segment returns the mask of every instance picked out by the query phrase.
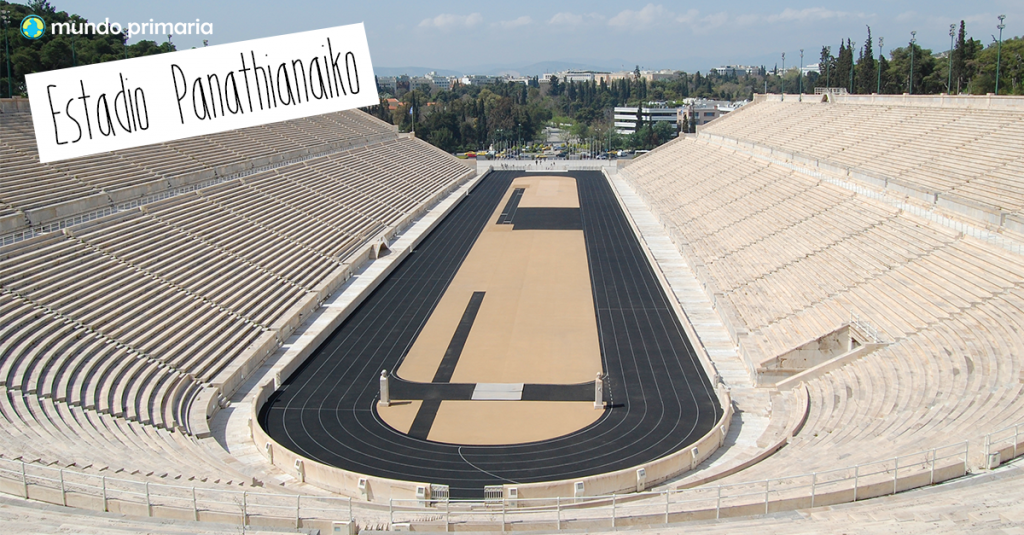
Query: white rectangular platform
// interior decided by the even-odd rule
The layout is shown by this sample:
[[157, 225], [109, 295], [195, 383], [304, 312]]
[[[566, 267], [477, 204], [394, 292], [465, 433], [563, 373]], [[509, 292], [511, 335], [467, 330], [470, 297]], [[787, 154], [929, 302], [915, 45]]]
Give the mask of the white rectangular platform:
[[472, 400], [521, 400], [524, 386], [524, 383], [478, 383], [475, 388], [472, 396]]

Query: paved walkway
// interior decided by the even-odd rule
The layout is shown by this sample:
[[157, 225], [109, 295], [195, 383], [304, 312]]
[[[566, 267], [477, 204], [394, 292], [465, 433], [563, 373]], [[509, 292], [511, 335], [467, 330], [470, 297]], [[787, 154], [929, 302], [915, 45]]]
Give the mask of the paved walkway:
[[[770, 410], [769, 392], [756, 389], [732, 339], [698, 280], [662, 226], [643, 200], [626, 181], [611, 174], [611, 182], [664, 275], [722, 381], [729, 389], [736, 409], [725, 444], [700, 467], [702, 471], [742, 459], [754, 454], [757, 449], [757, 440], [768, 426]], [[685, 475], [687, 479], [699, 477], [699, 473]], [[674, 485], [677, 481], [668, 482], [668, 486]]]
[[830, 533], [885, 534], [957, 534], [961, 533], [1024, 534], [1024, 464], [1020, 460], [989, 472], [887, 497], [846, 504], [761, 516], [715, 521], [693, 522], [654, 527], [638, 531], [642, 533], [709, 533], [754, 533], [758, 535]]

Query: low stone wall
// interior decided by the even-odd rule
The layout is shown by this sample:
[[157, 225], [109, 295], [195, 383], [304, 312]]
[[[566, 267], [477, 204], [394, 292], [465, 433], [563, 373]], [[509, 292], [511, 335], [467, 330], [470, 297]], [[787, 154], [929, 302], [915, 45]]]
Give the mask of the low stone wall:
[[973, 95], [912, 95], [904, 93], [900, 95], [855, 95], [851, 94], [843, 95], [835, 94], [830, 96], [830, 102], [841, 104], [875, 105], [888, 106], [898, 105], [919, 107], [967, 109], [1024, 109], [1024, 97], [988, 94], [983, 96]]
[[[530, 499], [562, 497], [603, 496], [614, 494], [638, 492], [673, 478], [682, 473], [693, 469], [705, 460], [721, 446], [727, 434], [733, 412], [730, 395], [723, 387], [717, 390], [725, 412], [713, 428], [698, 441], [674, 453], [648, 463], [608, 473], [568, 480], [523, 484], [503, 484], [503, 495], [506, 500], [518, 499], [518, 507], [530, 507]], [[641, 483], [639, 473], [641, 469], [645, 472], [645, 481]], [[576, 490], [579, 484], [583, 485], [582, 491]]]
[[834, 177], [839, 180], [850, 180], [861, 183], [876, 190], [889, 191], [908, 198], [918, 205], [923, 205], [940, 215], [974, 220], [980, 227], [993, 230], [1008, 230], [1020, 233], [1019, 215], [951, 193], [931, 191], [918, 185], [895, 178], [798, 153], [713, 134], [700, 134], [703, 139], [725, 147], [734, 147], [740, 150], [761, 154], [769, 158], [798, 165]]
[[[346, 496], [380, 502], [387, 502], [392, 499], [408, 500], [417, 498], [417, 490], [421, 493], [421, 497], [429, 498], [430, 483], [403, 481], [363, 475], [320, 463], [290, 451], [269, 437], [254, 417], [249, 422], [253, 440], [259, 450], [269, 462], [300, 481]], [[253, 404], [253, 416], [258, 415], [258, 411], [278, 386], [275, 380], [269, 380], [259, 384]]]

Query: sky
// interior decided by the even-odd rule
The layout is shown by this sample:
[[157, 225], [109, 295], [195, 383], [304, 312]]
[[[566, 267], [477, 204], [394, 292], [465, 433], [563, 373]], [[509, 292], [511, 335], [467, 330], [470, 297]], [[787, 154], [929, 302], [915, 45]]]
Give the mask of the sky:
[[949, 49], [949, 24], [965, 20], [968, 34], [988, 45], [996, 33], [997, 15], [1006, 14], [1004, 37], [1024, 35], [1024, 0], [909, 0], [826, 2], [733, 0], [729, 2], [631, 2], [598, 0], [557, 2], [530, 0], [510, 2], [404, 1], [378, 2], [281, 0], [238, 2], [226, 0], [49, 0], [56, 9], [76, 13], [96, 22], [109, 18], [111, 22], [194, 22], [196, 18], [213, 24], [213, 35], [182, 35], [171, 38], [179, 49], [201, 45], [204, 38], [212, 45], [361, 22], [365, 24], [374, 67], [424, 67], [472, 73], [500, 67], [510, 69], [545, 61], [573, 62], [609, 69], [664, 69], [702, 71], [724, 64], [781, 65], [781, 53], [786, 52], [786, 66], [797, 66], [803, 47], [805, 64], [816, 63], [823, 45], [831, 45], [835, 54], [841, 39], [850, 38], [860, 48], [870, 25], [878, 55], [877, 38], [884, 37], [884, 51], [907, 44], [914, 29], [919, 45], [937, 52]]

